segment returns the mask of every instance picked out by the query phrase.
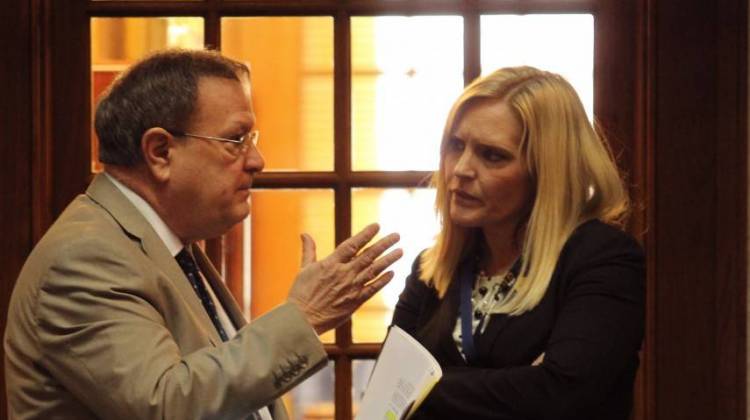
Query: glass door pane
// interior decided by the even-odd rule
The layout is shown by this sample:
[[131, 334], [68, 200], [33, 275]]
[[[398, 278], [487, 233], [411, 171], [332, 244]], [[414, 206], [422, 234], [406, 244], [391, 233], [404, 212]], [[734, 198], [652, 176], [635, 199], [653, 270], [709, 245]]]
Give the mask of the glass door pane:
[[353, 417], [357, 414], [359, 405], [363, 397], [373, 369], [375, 365], [375, 359], [365, 359], [361, 360], [352, 360], [352, 405]]
[[[334, 247], [334, 194], [332, 190], [320, 189], [280, 189], [278, 190], [252, 190], [251, 197], [250, 236], [245, 254], [251, 259], [246, 262], [250, 269], [243, 289], [249, 296], [250, 317], [254, 318], [259, 316], [285, 301], [290, 287], [300, 269], [301, 253], [301, 245], [300, 234], [305, 232], [311, 235], [316, 243], [317, 255], [322, 258], [331, 253]], [[322, 336], [324, 342], [334, 342], [334, 332], [330, 331]]]
[[251, 66], [252, 93], [257, 119], [257, 126], [263, 133], [263, 153], [266, 159], [266, 171], [333, 171], [333, 19], [329, 17], [244, 17], [239, 18], [223, 18], [221, 28], [222, 52], [228, 56], [247, 63]]
[[431, 246], [439, 226], [434, 210], [435, 190], [423, 188], [363, 188], [352, 191], [352, 232], [358, 231], [371, 222], [376, 221], [381, 225], [380, 235], [397, 231], [402, 239], [397, 246], [403, 249], [405, 255], [389, 269], [395, 272], [393, 280], [355, 312], [352, 318], [352, 337], [354, 342], [381, 342], [385, 337], [387, 327], [390, 323], [396, 303], [405, 283], [405, 279], [409, 275], [413, 261], [422, 250]]
[[590, 14], [534, 14], [530, 15], [481, 15], [481, 52], [482, 74], [485, 75], [501, 67], [527, 65], [560, 74], [568, 80], [577, 91], [590, 118], [593, 116], [593, 79], [594, 17]]
[[377, 17], [355, 17], [351, 19], [352, 51], [352, 169], [359, 171], [436, 170], [438, 162], [438, 151], [445, 120], [451, 105], [463, 87], [463, 19], [458, 16], [422, 16], [416, 17], [381, 16]]
[[334, 362], [329, 361], [327, 365], [321, 370], [317, 372], [285, 395], [283, 399], [290, 419], [295, 420], [333, 420], [335, 415], [334, 394], [334, 385], [335, 379]]

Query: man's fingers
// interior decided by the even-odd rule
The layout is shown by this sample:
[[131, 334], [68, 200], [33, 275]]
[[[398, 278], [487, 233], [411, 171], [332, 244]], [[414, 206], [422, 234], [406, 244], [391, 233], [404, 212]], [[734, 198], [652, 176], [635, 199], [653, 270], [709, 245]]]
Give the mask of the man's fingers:
[[374, 260], [389, 248], [400, 240], [400, 235], [396, 233], [392, 233], [377, 241], [376, 243], [367, 248], [358, 256], [352, 261], [355, 270], [359, 271], [364, 269], [368, 266], [373, 263]]
[[377, 278], [365, 286], [363, 288], [360, 295], [363, 303], [370, 298], [392, 280], [395, 275], [393, 271], [388, 271]]
[[302, 244], [302, 250], [301, 267], [304, 267], [316, 261], [316, 246], [314, 241], [310, 235], [304, 233], [300, 236]]
[[334, 259], [335, 262], [347, 262], [358, 253], [360, 249], [368, 243], [377, 233], [379, 229], [379, 225], [377, 223], [373, 223], [363, 229], [355, 235], [341, 243], [328, 258]]
[[358, 283], [365, 284], [369, 282], [384, 270], [403, 256], [403, 249], [397, 249], [390, 252], [384, 256], [374, 261], [355, 278], [355, 282]]

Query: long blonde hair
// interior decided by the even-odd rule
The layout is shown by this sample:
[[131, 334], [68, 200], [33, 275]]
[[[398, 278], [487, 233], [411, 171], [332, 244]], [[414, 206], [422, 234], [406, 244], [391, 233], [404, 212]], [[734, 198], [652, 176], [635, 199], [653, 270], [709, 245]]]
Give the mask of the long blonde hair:
[[421, 280], [433, 286], [442, 299], [461, 261], [467, 254], [478, 252], [473, 247], [481, 233], [479, 228], [464, 228], [452, 223], [449, 216], [449, 197], [445, 176], [445, 158], [446, 145], [467, 106], [479, 99], [493, 98], [503, 100], [515, 113], [523, 128], [520, 150], [525, 159], [534, 191], [528, 215], [521, 240], [521, 267], [514, 291], [503, 303], [499, 311], [517, 315], [532, 309], [539, 303], [547, 289], [562, 247], [576, 227], [585, 221], [595, 219], [614, 224], [622, 223], [629, 210], [629, 199], [606, 140], [597, 133], [588, 119], [580, 99], [570, 84], [559, 75], [529, 67], [502, 68], [485, 77], [476, 79], [464, 91], [452, 107], [444, 129], [440, 152], [440, 167], [431, 180], [437, 191], [435, 208], [443, 226], [434, 245], [422, 254], [420, 261]]

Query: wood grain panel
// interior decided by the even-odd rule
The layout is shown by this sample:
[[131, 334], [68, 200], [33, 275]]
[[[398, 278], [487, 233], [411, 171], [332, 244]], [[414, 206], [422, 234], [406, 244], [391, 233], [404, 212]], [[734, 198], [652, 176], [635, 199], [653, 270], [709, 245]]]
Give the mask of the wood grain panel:
[[655, 273], [655, 308], [651, 308], [656, 330], [655, 413], [657, 419], [744, 419], [745, 333], [744, 295], [746, 288], [746, 156], [746, 52], [747, 5], [738, 0], [715, 2], [694, 1], [672, 2], [654, 2], [656, 63], [654, 75], [655, 101], [652, 117], [654, 121]]
[[[3, 268], [0, 272], [0, 308], [7, 308], [13, 285], [26, 257], [32, 247], [31, 224], [31, 164], [32, 160], [31, 83], [31, 1], [16, 1], [2, 6], [2, 19], [3, 23], [0, 27], [0, 51], [3, 51], [3, 58], [0, 62], [0, 86], [3, 86], [3, 93], [0, 97], [0, 123], [3, 138], [0, 142], [0, 154], [2, 161], [0, 168], [0, 229], [4, 244], [2, 256]], [[0, 407], [6, 407], [4, 375], [0, 379]], [[3, 315], [0, 319], [0, 332], [5, 330], [6, 318], [3, 310]], [[0, 417], [4, 418], [5, 409], [0, 411]], [[0, 357], [4, 356], [4, 351], [0, 348]]]
[[717, 216], [716, 223], [716, 277], [717, 281], [715, 313], [716, 318], [715, 335], [717, 387], [716, 418], [746, 419], [746, 339], [747, 323], [746, 319], [747, 263], [747, 153], [747, 67], [748, 1], [718, 0], [716, 43], [718, 47], [715, 57], [717, 61], [716, 89], [719, 100], [717, 104], [716, 149], [717, 167], [715, 179]]
[[715, 11], [697, 1], [687, 1], [677, 9], [664, 2], [657, 2], [657, 50], [655, 122], [655, 155], [656, 257], [656, 297], [657, 343], [655, 356], [657, 360], [656, 418], [702, 419], [713, 418], [713, 405], [717, 398], [714, 370], [717, 356], [714, 341], [716, 285], [722, 280], [714, 278], [716, 266], [715, 253], [716, 241], [713, 221], [717, 219], [714, 177], [718, 165], [715, 147], [717, 98], [715, 89], [716, 63], [712, 58], [715, 38]]
[[91, 178], [90, 149], [91, 108], [90, 101], [90, 76], [89, 23], [85, 11], [85, 2], [81, 1], [62, 2], [51, 0], [45, 0], [46, 12], [50, 19], [49, 23], [50, 27], [44, 39], [43, 54], [48, 58], [45, 69], [46, 76], [49, 80], [49, 86], [44, 94], [50, 105], [51, 113], [50, 124], [42, 135], [47, 147], [52, 153], [52, 173], [47, 174], [51, 187], [51, 215], [55, 219], [76, 195], [84, 192]]
[[[607, 139], [628, 187], [632, 203], [632, 210], [627, 229], [647, 247], [645, 234], [650, 220], [645, 210], [647, 188], [645, 181], [648, 177], [644, 165], [647, 150], [646, 141], [640, 130], [643, 114], [643, 86], [638, 83], [646, 77], [642, 66], [644, 53], [643, 32], [632, 30], [644, 13], [641, 3], [608, 0], [600, 2], [595, 13], [595, 38], [594, 55], [595, 95], [594, 102], [597, 127]], [[649, 399], [648, 387], [649, 381], [649, 360], [653, 340], [646, 333], [641, 354], [641, 363], [635, 384], [633, 418], [641, 420], [646, 419], [646, 409]], [[654, 278], [648, 277], [647, 282], [652, 283]]]

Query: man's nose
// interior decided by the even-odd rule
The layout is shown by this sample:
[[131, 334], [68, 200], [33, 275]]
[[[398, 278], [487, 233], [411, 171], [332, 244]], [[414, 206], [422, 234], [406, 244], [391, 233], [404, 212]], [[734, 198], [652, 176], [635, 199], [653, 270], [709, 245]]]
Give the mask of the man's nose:
[[244, 157], [245, 159], [245, 170], [251, 172], [261, 172], [265, 166], [265, 162], [263, 157], [260, 151], [256, 145], [251, 145], [246, 152]]

